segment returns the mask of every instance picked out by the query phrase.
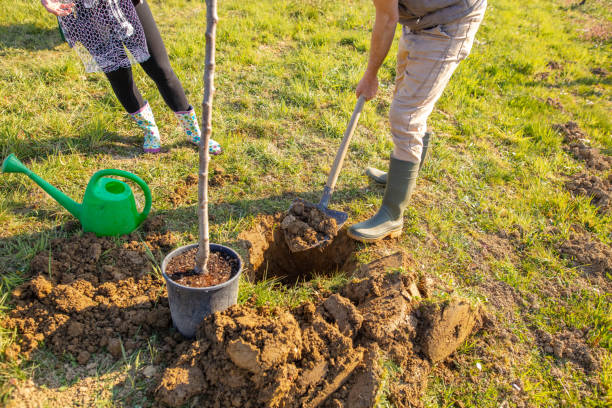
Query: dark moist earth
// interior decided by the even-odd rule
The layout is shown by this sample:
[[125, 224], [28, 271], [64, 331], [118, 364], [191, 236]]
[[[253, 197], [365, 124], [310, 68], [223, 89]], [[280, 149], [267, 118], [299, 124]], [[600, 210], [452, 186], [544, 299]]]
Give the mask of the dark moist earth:
[[302, 200], [295, 200], [281, 224], [283, 230], [289, 247], [295, 251], [304, 250], [313, 246], [324, 240], [329, 237], [329, 241], [333, 240], [338, 233], [338, 227], [335, 219], [329, 217], [315, 206]]
[[203, 288], [218, 285], [229, 280], [233, 272], [237, 268], [238, 264], [236, 260], [219, 253], [211, 252], [207, 266], [207, 273], [198, 273], [194, 271], [197, 248], [194, 248], [171, 259], [167, 266], [166, 272], [172, 281], [185, 286]]

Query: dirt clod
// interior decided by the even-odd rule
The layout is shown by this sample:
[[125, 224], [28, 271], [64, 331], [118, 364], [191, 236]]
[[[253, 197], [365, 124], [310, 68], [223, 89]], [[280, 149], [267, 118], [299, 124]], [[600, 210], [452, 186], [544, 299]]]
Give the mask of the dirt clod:
[[586, 196], [591, 198], [591, 203], [598, 208], [598, 212], [603, 213], [608, 212], [612, 205], [612, 183], [607, 179], [602, 179], [594, 175], [590, 175], [583, 172], [572, 177], [565, 185], [568, 190], [574, 195]]
[[536, 339], [542, 350], [547, 354], [552, 354], [555, 358], [570, 361], [582, 368], [587, 372], [592, 372], [599, 369], [601, 364], [599, 359], [592, 349], [588, 346], [583, 332], [579, 330], [565, 330], [553, 335], [540, 329], [536, 330]]
[[594, 237], [587, 233], [572, 233], [569, 239], [560, 246], [559, 251], [565, 257], [573, 261], [575, 265], [579, 267], [587, 273], [599, 274], [604, 275], [612, 272], [612, 248], [608, 245], [599, 241]]
[[353, 337], [360, 329], [364, 318], [354, 305], [347, 299], [335, 293], [323, 302], [323, 306], [326, 312], [330, 314], [337, 324], [342, 334], [348, 337]]
[[559, 99], [548, 97], [546, 100], [546, 104], [550, 106], [559, 110], [564, 110], [563, 106], [559, 100]]
[[36, 255], [31, 262], [30, 271], [33, 278], [13, 291], [14, 308], [0, 324], [4, 327], [19, 332], [19, 348], [27, 357], [43, 341], [50, 350], [59, 354], [71, 353], [80, 364], [87, 364], [93, 352], [103, 351], [104, 347], [117, 359], [121, 356], [120, 338], [129, 338], [133, 347], [144, 345], [152, 333], [169, 328], [170, 318], [163, 281], [151, 274], [152, 270], [147, 253], [149, 251], [159, 256], [170, 249], [175, 240], [169, 233], [160, 232], [164, 224], [154, 217], [142, 228], [146, 231], [143, 243], [136, 234], [125, 236], [125, 241], [118, 245], [111, 238], [99, 237], [89, 233], [51, 241], [49, 248]]
[[564, 142], [568, 145], [563, 148], [578, 160], [584, 161], [588, 167], [601, 171], [605, 171], [611, 168], [612, 164], [612, 157], [602, 154], [597, 148], [590, 146], [590, 142], [586, 135], [580, 128], [576, 122], [570, 121], [564, 124], [556, 124], [552, 126], [554, 130], [564, 136]]
[[598, 76], [605, 77], [609, 75], [609, 72], [603, 68], [601, 67], [596, 67], [591, 69], [591, 73]]
[[165, 371], [164, 376], [158, 390], [158, 396], [162, 402], [172, 407], [177, 407], [182, 405], [195, 395], [204, 391], [206, 384], [202, 371], [197, 367], [187, 367], [181, 366], [168, 369]]
[[588, 141], [587, 137], [576, 122], [572, 121], [568, 121], [567, 123], [563, 124], [553, 124], [552, 128], [563, 136], [564, 136], [564, 143], [570, 143], [580, 141]]
[[479, 318], [479, 313], [468, 302], [462, 301], [452, 301], [443, 305], [436, 305], [431, 308], [428, 304], [422, 309], [422, 313], [425, 317], [423, 323], [425, 326], [423, 329], [421, 345], [424, 352], [431, 361], [435, 363], [444, 359], [458, 348], [472, 331]]
[[182, 182], [180, 182], [175, 186], [174, 190], [169, 199], [175, 208], [176, 207], [182, 204], [188, 204], [192, 201], [188, 198], [190, 194], [197, 186], [198, 182], [198, 178], [196, 174], [188, 174]]
[[315, 206], [300, 200], [296, 200], [290, 208], [286, 216], [281, 223], [281, 227], [286, 235], [289, 246], [296, 250], [302, 250], [310, 247], [325, 239], [333, 240], [338, 233], [338, 227], [335, 219], [329, 217]]
[[[476, 311], [463, 309], [464, 302], [448, 305], [438, 305], [439, 319], [420, 312], [421, 298], [415, 275], [403, 271], [407, 258], [401, 254], [395, 254], [354, 270], [354, 278], [339, 292], [353, 294], [352, 299], [336, 294], [325, 297], [315, 304], [306, 303], [292, 309], [279, 308], [272, 310], [266, 308], [254, 309], [244, 306], [235, 306], [205, 318], [196, 340], [165, 372], [156, 392], [159, 399], [172, 406], [184, 405], [190, 397], [211, 402], [213, 407], [310, 407], [351, 407], [364, 408], [374, 406], [382, 381], [382, 370], [379, 364], [382, 353], [399, 365], [406, 374], [399, 378], [395, 397], [398, 406], [419, 406], [431, 365], [421, 354], [420, 340], [435, 331], [455, 341], [432, 343], [429, 350], [434, 352], [437, 346], [445, 348], [438, 360], [453, 352], [474, 328], [477, 321]], [[189, 375], [195, 375], [199, 391], [186, 390]], [[440, 329], [445, 324], [453, 329], [459, 327], [459, 335]], [[378, 292], [366, 293], [358, 291], [362, 288], [378, 288]], [[189, 372], [198, 369], [202, 376]]]

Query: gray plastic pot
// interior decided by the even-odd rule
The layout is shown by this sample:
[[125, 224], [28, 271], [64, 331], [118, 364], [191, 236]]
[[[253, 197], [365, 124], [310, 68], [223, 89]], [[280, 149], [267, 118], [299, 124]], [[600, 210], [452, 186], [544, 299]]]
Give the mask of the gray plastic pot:
[[210, 244], [210, 253], [223, 253], [238, 260], [238, 270], [232, 275], [228, 281], [218, 285], [202, 288], [197, 288], [181, 285], [170, 279], [166, 273], [166, 267], [172, 258], [194, 248], [197, 248], [198, 244], [193, 244], [178, 248], [166, 256], [162, 264], [162, 273], [167, 285], [169, 304], [174, 327], [184, 336], [188, 338], [194, 338], [198, 328], [205, 317], [218, 311], [222, 311], [237, 303], [239, 280], [242, 270], [243, 263], [239, 255], [230, 248], [216, 244]]

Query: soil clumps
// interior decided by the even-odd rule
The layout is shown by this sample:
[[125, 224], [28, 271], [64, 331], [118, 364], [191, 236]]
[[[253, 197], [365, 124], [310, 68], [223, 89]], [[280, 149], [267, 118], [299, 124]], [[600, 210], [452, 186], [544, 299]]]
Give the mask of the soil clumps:
[[166, 273], [170, 279], [179, 284], [185, 286], [203, 288], [218, 285], [229, 280], [233, 273], [237, 273], [238, 265], [237, 260], [227, 255], [216, 252], [211, 252], [208, 260], [206, 273], [197, 273], [195, 270], [195, 260], [198, 249], [199, 248], [195, 247], [171, 259], [166, 268]]
[[609, 72], [603, 68], [601, 67], [596, 67], [591, 69], [591, 73], [598, 76], [605, 77], [609, 75]]
[[607, 179], [602, 179], [594, 175], [590, 175], [585, 173], [581, 173], [573, 176], [564, 186], [574, 195], [586, 196], [591, 198], [591, 203], [598, 208], [598, 212], [603, 213], [609, 211], [612, 205], [612, 172]]
[[168, 307], [164, 281], [153, 274], [147, 253], [159, 254], [166, 252], [174, 246], [175, 240], [171, 233], [161, 231], [163, 220], [153, 218], [144, 225], [144, 241], [140, 240], [138, 232], [123, 237], [123, 242], [118, 246], [112, 238], [96, 236], [90, 233], [51, 241], [49, 248], [37, 254], [32, 260], [30, 269], [33, 279], [12, 290], [12, 297], [15, 307], [0, 324], [4, 328], [19, 331], [18, 351], [27, 356], [43, 342], [56, 354], [70, 353], [81, 364], [86, 364], [92, 355], [104, 348], [116, 358], [145, 344], [152, 334], [166, 332], [170, 325], [170, 315]]
[[568, 145], [564, 147], [564, 150], [573, 155], [578, 160], [584, 161], [588, 167], [601, 171], [606, 171], [612, 167], [612, 157], [600, 153], [599, 149], [589, 146], [590, 141], [579, 127], [576, 122], [570, 121], [564, 124], [557, 124], [552, 126], [554, 130], [564, 136], [564, 140]]
[[256, 225], [252, 230], [242, 232], [239, 236], [240, 243], [247, 254], [245, 261], [247, 266], [245, 272], [250, 279], [257, 280], [264, 278], [280, 278], [283, 283], [291, 284], [308, 279], [317, 274], [332, 274], [339, 270], [350, 271], [354, 266], [353, 254], [356, 250], [356, 242], [348, 237], [345, 229], [340, 230], [334, 240], [324, 248], [318, 247], [303, 251], [292, 253], [289, 248], [285, 239], [285, 235], [280, 225], [285, 216], [284, 214], [277, 214], [272, 216], [263, 216], [256, 220]]
[[198, 178], [196, 174], [191, 174], [186, 176], [182, 184], [178, 184], [174, 189], [173, 193], [170, 197], [170, 201], [174, 207], [180, 206], [179, 205], [188, 203], [187, 200], [191, 189], [198, 184]]
[[575, 265], [579, 267], [587, 273], [598, 274], [604, 276], [609, 273], [612, 273], [612, 248], [608, 245], [599, 241], [588, 233], [572, 233], [569, 240], [565, 242], [559, 247], [559, 251], [563, 256], [572, 260]]
[[329, 217], [316, 206], [299, 199], [293, 202], [286, 216], [281, 223], [281, 227], [285, 233], [285, 236], [289, 247], [297, 251], [306, 249], [324, 240], [333, 240], [338, 233], [338, 227], [335, 219]]
[[536, 339], [542, 350], [547, 354], [554, 355], [555, 358], [570, 361], [584, 370], [589, 373], [599, 370], [601, 364], [594, 352], [586, 343], [585, 334], [580, 330], [566, 330], [553, 335], [539, 328], [536, 332]]
[[442, 360], [452, 353], [480, 323], [480, 310], [459, 299], [438, 303], [423, 299], [413, 274], [405, 272], [406, 258], [400, 252], [358, 268], [349, 282], [335, 294], [315, 303], [306, 303], [294, 309], [254, 309], [239, 305], [206, 318], [194, 343], [166, 370], [156, 390], [156, 398], [165, 404], [176, 407], [186, 403], [192, 398], [205, 401], [213, 407], [373, 407], [380, 396], [383, 371], [379, 364], [382, 358], [391, 360], [401, 369], [390, 395], [398, 406], [422, 406], [420, 400], [433, 362]]

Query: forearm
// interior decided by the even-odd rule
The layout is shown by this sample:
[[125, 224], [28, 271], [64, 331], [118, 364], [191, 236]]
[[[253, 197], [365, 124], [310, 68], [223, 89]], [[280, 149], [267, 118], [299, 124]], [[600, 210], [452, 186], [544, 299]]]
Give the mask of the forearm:
[[381, 66], [389, 51], [393, 41], [398, 20], [398, 15], [397, 0], [375, 0], [376, 12], [375, 22], [372, 33], [368, 64], [365, 75], [376, 76]]

